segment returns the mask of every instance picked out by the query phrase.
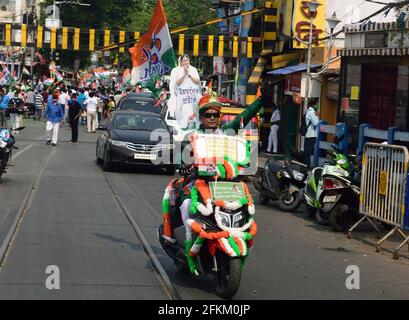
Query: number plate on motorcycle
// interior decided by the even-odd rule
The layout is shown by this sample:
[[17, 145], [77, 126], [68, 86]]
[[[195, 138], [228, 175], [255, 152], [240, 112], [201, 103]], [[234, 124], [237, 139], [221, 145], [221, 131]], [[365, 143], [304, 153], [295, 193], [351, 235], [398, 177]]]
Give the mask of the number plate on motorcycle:
[[335, 202], [336, 200], [336, 196], [325, 196], [323, 200], [324, 203], [328, 203]]

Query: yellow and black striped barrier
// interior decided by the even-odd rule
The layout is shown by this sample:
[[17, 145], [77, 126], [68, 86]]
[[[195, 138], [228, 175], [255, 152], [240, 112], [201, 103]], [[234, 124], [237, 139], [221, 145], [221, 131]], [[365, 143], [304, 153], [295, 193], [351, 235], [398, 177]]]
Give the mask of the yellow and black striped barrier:
[[[113, 49], [117, 50], [121, 53], [127, 52], [129, 45], [118, 46], [119, 43], [131, 42], [140, 38], [140, 32], [130, 32], [122, 30], [105, 30], [76, 28], [72, 27], [52, 28], [50, 29], [43, 26], [34, 27], [23, 24], [3, 24], [0, 24], [0, 46], [29, 47], [81, 51], [94, 51], [100, 48], [107, 50]], [[212, 57], [216, 56], [236, 58], [240, 57], [255, 58], [259, 56], [261, 49], [261, 38], [248, 37], [205, 35], [188, 35], [180, 34], [172, 34], [172, 40], [175, 51], [178, 54], [186, 53], [192, 56], [207, 56]], [[16, 41], [17, 37], [17, 33], [20, 33], [20, 41]]]
[[250, 105], [256, 98], [259, 83], [268, 60], [267, 61], [267, 56], [271, 56], [274, 48], [277, 41], [277, 33], [278, 11], [278, 4], [279, 0], [271, 0], [265, 2], [264, 19], [264, 27], [263, 34], [262, 51], [259, 58], [257, 63], [248, 81], [246, 95], [246, 104]]

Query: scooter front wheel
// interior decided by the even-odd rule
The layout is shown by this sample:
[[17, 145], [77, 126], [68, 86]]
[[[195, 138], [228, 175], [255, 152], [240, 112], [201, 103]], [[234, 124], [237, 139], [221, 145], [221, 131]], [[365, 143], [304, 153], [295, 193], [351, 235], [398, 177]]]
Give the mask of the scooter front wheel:
[[216, 294], [222, 298], [229, 299], [233, 297], [237, 292], [240, 286], [242, 265], [240, 258], [231, 258], [227, 257], [223, 260], [222, 265], [216, 275]]
[[302, 201], [302, 196], [301, 192], [295, 192], [291, 194], [288, 192], [281, 193], [281, 194], [279, 198], [278, 203], [280, 210], [287, 212], [289, 212], [297, 210], [300, 205]]

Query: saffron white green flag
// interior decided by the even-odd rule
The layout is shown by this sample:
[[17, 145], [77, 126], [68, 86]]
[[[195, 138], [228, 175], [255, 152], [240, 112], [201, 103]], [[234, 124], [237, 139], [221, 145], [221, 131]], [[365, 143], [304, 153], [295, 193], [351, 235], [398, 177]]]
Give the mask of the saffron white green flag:
[[161, 76], [170, 72], [170, 71], [175, 65], [175, 56], [166, 17], [161, 0], [157, 0], [148, 31], [141, 37], [139, 41], [134, 47], [129, 49], [131, 55], [133, 67], [131, 75], [131, 85], [135, 85], [139, 83], [146, 85], [154, 85], [156, 80]]

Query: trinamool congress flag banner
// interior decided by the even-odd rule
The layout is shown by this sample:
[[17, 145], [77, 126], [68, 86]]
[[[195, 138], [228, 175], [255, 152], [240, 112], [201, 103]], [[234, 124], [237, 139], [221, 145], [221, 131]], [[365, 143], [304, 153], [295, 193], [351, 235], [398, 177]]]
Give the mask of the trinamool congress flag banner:
[[131, 74], [131, 85], [134, 86], [139, 83], [146, 84], [154, 84], [159, 77], [169, 72], [175, 65], [175, 56], [166, 17], [161, 0], [157, 0], [148, 31], [141, 37], [138, 43], [134, 47], [129, 49], [131, 55], [133, 66]]

